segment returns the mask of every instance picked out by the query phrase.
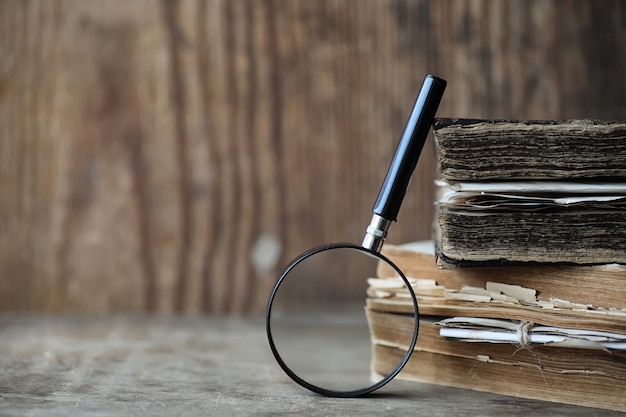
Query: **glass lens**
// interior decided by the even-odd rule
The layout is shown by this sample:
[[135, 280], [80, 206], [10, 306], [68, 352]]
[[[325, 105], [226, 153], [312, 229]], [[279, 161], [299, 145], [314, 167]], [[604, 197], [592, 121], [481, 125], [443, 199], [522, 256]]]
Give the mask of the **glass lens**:
[[[300, 384], [319, 393], [336, 396], [354, 396], [374, 391], [396, 375], [407, 360], [414, 346], [417, 335], [418, 313], [414, 295], [409, 283], [396, 266], [383, 256], [354, 245], [338, 244], [315, 249], [301, 256], [287, 268], [277, 283], [268, 306], [267, 327], [271, 347], [280, 365], [290, 377]], [[368, 289], [368, 279], [376, 277], [381, 262], [387, 264], [397, 274], [395, 279], [387, 280], [381, 289]], [[401, 328], [384, 328], [390, 314], [402, 317]], [[376, 358], [380, 345], [392, 345], [394, 354]], [[394, 282], [393, 291], [384, 288]]]

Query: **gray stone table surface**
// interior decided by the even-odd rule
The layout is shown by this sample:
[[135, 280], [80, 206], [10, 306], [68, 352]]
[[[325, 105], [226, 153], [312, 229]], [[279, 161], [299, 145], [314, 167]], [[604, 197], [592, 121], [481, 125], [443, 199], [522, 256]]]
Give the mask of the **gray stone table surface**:
[[471, 416], [557, 416], [624, 415], [616, 412], [514, 398], [404, 381], [393, 381], [377, 393], [366, 398], [348, 399], [325, 398], [304, 390], [286, 377], [275, 363], [267, 344], [263, 320], [259, 318], [207, 317], [119, 317], [97, 318], [71, 317], [0, 316], [0, 416], [245, 416], [249, 415], [354, 416], [384, 415], [389, 416]]

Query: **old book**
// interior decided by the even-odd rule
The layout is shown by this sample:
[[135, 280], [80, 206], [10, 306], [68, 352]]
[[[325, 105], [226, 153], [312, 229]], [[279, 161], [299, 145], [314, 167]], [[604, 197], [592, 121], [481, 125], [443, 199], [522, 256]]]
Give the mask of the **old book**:
[[[546, 265], [441, 269], [437, 267], [435, 255], [435, 244], [432, 240], [396, 245], [385, 244], [382, 252], [409, 277], [427, 278], [436, 283], [438, 287], [453, 290], [459, 290], [465, 286], [486, 288], [488, 282], [493, 282], [530, 288], [536, 292], [536, 299], [547, 306], [558, 305], [559, 301], [566, 300], [573, 305], [587, 305], [591, 308], [600, 307], [611, 309], [619, 309], [626, 308], [626, 265], [613, 264], [588, 266]], [[376, 274], [380, 277], [392, 276], [393, 272], [386, 264], [380, 263]]]
[[492, 264], [529, 263], [603, 264], [626, 261], [626, 199], [626, 122], [592, 120], [536, 121], [437, 119], [433, 130], [439, 162], [440, 177], [436, 202], [438, 216], [436, 227], [440, 267], [449, 268]]
[[[524, 397], [626, 411], [626, 399], [623, 395], [626, 384], [626, 304], [625, 292], [626, 267], [619, 265], [595, 266], [508, 267], [441, 270], [435, 266], [433, 242], [421, 242], [408, 245], [386, 246], [384, 252], [407, 276], [417, 297], [420, 313], [420, 330], [417, 347], [400, 378]], [[382, 263], [377, 272], [378, 277], [369, 280], [367, 307], [373, 350], [372, 370], [374, 375], [385, 373], [405, 351], [400, 343], [412, 329], [412, 309], [408, 292], [401, 283], [391, 285], [399, 279]], [[586, 291], [586, 285], [593, 285], [592, 289]]]
[[626, 183], [580, 183], [547, 181], [539, 182], [466, 182], [450, 183], [438, 180], [437, 212], [438, 216], [436, 227], [440, 267], [450, 267], [532, 262], [541, 263], [596, 264], [611, 263], [626, 263], [626, 195]]
[[626, 179], [626, 121], [579, 120], [559, 121], [544, 120], [540, 121], [491, 120], [437, 118], [434, 123], [433, 131], [441, 169], [441, 178], [447, 181], [462, 181], [527, 179], [544, 180], [615, 178]]
[[[440, 336], [435, 317], [425, 317], [420, 320], [420, 331], [416, 347], [409, 361], [397, 378], [520, 397], [609, 409], [626, 411], [626, 352], [562, 347], [552, 347], [538, 344], [523, 347], [510, 343], [462, 342]], [[397, 314], [388, 314], [368, 310], [368, 318], [372, 326], [373, 347], [372, 378], [388, 373], [398, 362], [406, 350], [394, 345], [392, 330], [410, 330], [412, 320]]]

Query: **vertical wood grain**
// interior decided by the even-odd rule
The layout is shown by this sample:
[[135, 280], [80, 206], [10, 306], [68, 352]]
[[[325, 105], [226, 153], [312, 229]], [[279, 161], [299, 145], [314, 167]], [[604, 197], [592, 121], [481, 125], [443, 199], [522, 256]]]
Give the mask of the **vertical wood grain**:
[[[359, 241], [371, 214], [370, 210], [425, 72], [432, 72], [450, 81], [438, 114], [455, 117], [516, 118], [626, 118], [626, 6], [616, 0], [526, 1], [477, 0], [468, 2], [415, 0], [356, 1], [210, 0], [80, 2], [71, 0], [39, 1], [1, 1], [0, 7], [0, 310], [91, 313], [134, 312], [190, 313], [261, 312], [278, 272], [293, 256], [315, 245], [331, 241]], [[433, 147], [427, 144], [389, 242], [430, 238], [435, 161]], [[346, 282], [340, 297], [354, 297], [355, 283]]]

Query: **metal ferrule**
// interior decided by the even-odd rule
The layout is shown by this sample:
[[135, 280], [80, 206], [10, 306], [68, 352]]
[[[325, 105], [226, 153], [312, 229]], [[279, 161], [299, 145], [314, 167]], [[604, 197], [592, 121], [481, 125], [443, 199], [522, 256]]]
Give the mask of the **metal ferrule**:
[[362, 247], [366, 248], [378, 253], [381, 249], [392, 221], [386, 219], [376, 214], [374, 214], [369, 226], [367, 228], [365, 236], [362, 243]]

